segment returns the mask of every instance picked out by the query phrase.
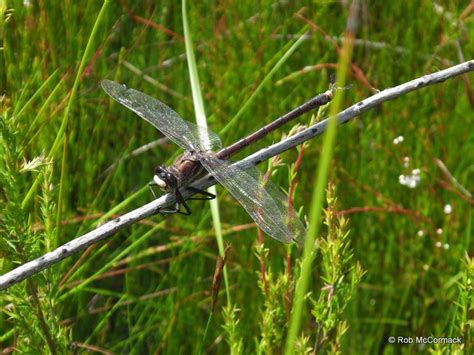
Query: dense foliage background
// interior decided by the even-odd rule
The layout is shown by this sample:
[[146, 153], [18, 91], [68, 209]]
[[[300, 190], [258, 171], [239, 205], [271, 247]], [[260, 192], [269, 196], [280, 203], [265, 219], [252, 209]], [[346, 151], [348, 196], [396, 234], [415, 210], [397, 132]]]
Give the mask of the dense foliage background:
[[[420, 351], [472, 353], [473, 279], [472, 198], [474, 176], [473, 77], [469, 74], [391, 101], [339, 129], [331, 169], [324, 227], [319, 234], [308, 298], [296, 347], [296, 352], [394, 353]], [[107, 97], [98, 84], [104, 78], [112, 79], [161, 99], [189, 120], [195, 121], [183, 35], [182, 3], [175, 1], [111, 1], [101, 13], [102, 1], [0, 1], [0, 41], [1, 122], [0, 127], [0, 270], [2, 274], [92, 229], [104, 221], [151, 201], [146, 186], [157, 163], [170, 163], [179, 150], [168, 141], [133, 157], [128, 153], [161, 137], [155, 129]], [[187, 353], [191, 352], [280, 353], [284, 347], [295, 281], [299, 272], [300, 250], [260, 235], [248, 215], [222, 188], [218, 188], [223, 238], [229, 245], [227, 273], [211, 316], [212, 280], [219, 251], [208, 202], [192, 201], [193, 215], [149, 218], [26, 281], [0, 293], [0, 345], [5, 351], [59, 353], [82, 351], [133, 353]], [[191, 2], [186, 6], [209, 127], [221, 134], [226, 145], [328, 88], [330, 74], [335, 72], [350, 6], [350, 1], [237, 1]], [[354, 49], [342, 107], [346, 107], [378, 91], [474, 57], [473, 5], [467, 1], [361, 1]], [[319, 137], [301, 149], [287, 152], [271, 164], [272, 180], [285, 190], [296, 186], [293, 203], [303, 216], [308, 213], [322, 141]], [[464, 345], [388, 344], [389, 336], [414, 336], [462, 337]], [[291, 124], [258, 145], [264, 147], [291, 129]], [[305, 37], [286, 59], [287, 51], [303, 33]], [[292, 125], [309, 123], [308, 114]], [[222, 130], [237, 115], [231, 128]], [[253, 146], [239, 156], [258, 149]]]

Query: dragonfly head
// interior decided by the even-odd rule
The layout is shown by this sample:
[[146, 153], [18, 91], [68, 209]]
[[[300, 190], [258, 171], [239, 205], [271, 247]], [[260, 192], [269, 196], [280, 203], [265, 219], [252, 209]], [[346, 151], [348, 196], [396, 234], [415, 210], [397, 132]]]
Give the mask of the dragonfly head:
[[153, 180], [160, 189], [164, 190], [168, 190], [173, 189], [177, 187], [177, 181], [176, 177], [171, 174], [166, 167], [162, 166], [159, 166], [155, 168], [155, 174], [153, 178]]

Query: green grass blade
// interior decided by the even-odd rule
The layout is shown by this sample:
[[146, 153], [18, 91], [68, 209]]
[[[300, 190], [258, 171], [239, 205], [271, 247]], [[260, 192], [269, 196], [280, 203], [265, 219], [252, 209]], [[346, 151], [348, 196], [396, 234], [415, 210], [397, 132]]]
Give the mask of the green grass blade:
[[49, 154], [51, 159], [55, 154], [60, 145], [60, 141], [64, 139], [64, 143], [61, 168], [61, 174], [59, 187], [56, 222], [56, 235], [59, 235], [62, 212], [62, 208], [65, 186], [67, 159], [67, 144], [68, 142], [67, 135], [65, 134], [71, 109], [75, 102], [80, 81], [88, 60], [93, 56], [95, 40], [100, 27], [104, 19], [110, 0], [105, 0], [95, 22], [90, 35], [83, 55], [77, 73], [66, 108], [60, 128]]
[[[322, 210], [324, 201], [330, 165], [333, 153], [337, 128], [337, 123], [336, 116], [340, 109], [343, 96], [345, 90], [337, 90], [330, 108], [330, 117], [333, 117], [328, 124], [328, 128], [324, 136], [322, 150], [317, 169], [315, 173], [316, 178], [315, 187], [313, 190], [309, 216], [309, 229], [305, 241], [303, 257], [301, 265], [301, 272], [296, 284], [288, 334], [285, 346], [285, 354], [293, 354], [297, 337], [300, 330], [304, 303], [311, 275], [312, 263], [317, 252], [315, 248], [315, 242], [320, 230]], [[342, 52], [339, 59], [337, 72], [336, 74], [338, 87], [344, 87], [348, 68], [352, 55], [353, 37], [348, 37], [344, 42]]]
[[[186, 0], [182, 0], [182, 4], [183, 26], [185, 38], [186, 51], [188, 67], [192, 91], [193, 101], [195, 111], [196, 121], [198, 125], [207, 128], [207, 122], [201, 90], [197, 68], [192, 41], [190, 30], [187, 17], [186, 4]], [[218, 202], [217, 198], [210, 201], [211, 212], [214, 226], [220, 255], [224, 256], [224, 246], [220, 216]], [[230, 303], [230, 296], [227, 272], [227, 269], [224, 265], [224, 281], [228, 303]], [[217, 196], [217, 191], [215, 186], [208, 189], [209, 192]]]
[[57, 76], [58, 70], [55, 70], [43, 83], [38, 89], [19, 111], [19, 112], [14, 114], [17, 116], [21, 116], [23, 112], [30, 107], [33, 102], [38, 98], [45, 89], [49, 86], [50, 82], [54, 81], [55, 80]]
[[275, 65], [264, 78], [252, 94], [248, 99], [241, 107], [237, 113], [227, 124], [220, 132], [221, 135], [229, 131], [237, 123], [239, 119], [247, 110], [262, 90], [270, 81], [273, 76], [282, 66], [301, 44], [304, 39], [304, 34], [307, 30], [307, 26], [306, 26], [297, 34], [298, 38], [283, 55], [277, 62]]

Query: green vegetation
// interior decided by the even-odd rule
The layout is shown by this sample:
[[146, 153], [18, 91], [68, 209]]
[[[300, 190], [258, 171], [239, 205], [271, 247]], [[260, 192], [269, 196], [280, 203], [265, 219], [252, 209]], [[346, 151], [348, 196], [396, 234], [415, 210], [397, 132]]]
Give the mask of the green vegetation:
[[[35, 353], [65, 353], [76, 352], [133, 353], [286, 353], [473, 353], [474, 275], [472, 220], [474, 180], [473, 74], [469, 74], [391, 101], [338, 129], [332, 141], [323, 135], [260, 166], [276, 184], [289, 193], [296, 210], [309, 218], [315, 247], [311, 253], [277, 242], [258, 231], [245, 211], [222, 187], [217, 186], [218, 204], [191, 200], [192, 216], [154, 216], [134, 225], [31, 278], [0, 293], [0, 350]], [[420, 1], [362, 2], [358, 15], [358, 26], [352, 50], [342, 47], [351, 2], [307, 1], [187, 2], [187, 32], [183, 27], [183, 8], [181, 2], [129, 1], [0, 1], [0, 275], [95, 228], [98, 224], [151, 201], [147, 185], [157, 163], [171, 163], [180, 151], [169, 142], [137, 155], [130, 152], [161, 137], [155, 129], [120, 105], [110, 100], [98, 85], [102, 79], [112, 79], [159, 98], [192, 122], [197, 112], [227, 145], [329, 87], [329, 77], [346, 57], [353, 64], [337, 78], [353, 86], [326, 107], [285, 127], [238, 156], [242, 157], [313, 121], [319, 120], [381, 90], [474, 57], [474, 10], [468, 1]], [[415, 343], [416, 337], [463, 337], [462, 345]], [[229, 244], [220, 290], [212, 286], [217, 260]], [[300, 290], [301, 312], [291, 316], [301, 269], [309, 288]], [[389, 344], [389, 336], [413, 338], [413, 343]], [[318, 175], [321, 187], [315, 190]]]

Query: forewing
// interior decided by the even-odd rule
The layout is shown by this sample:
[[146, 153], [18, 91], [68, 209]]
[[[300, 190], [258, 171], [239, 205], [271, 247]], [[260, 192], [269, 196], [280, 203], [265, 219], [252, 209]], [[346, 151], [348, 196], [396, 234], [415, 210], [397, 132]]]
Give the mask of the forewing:
[[220, 139], [217, 134], [205, 128], [184, 120], [173, 110], [165, 104], [154, 98], [136, 90], [128, 88], [124, 85], [108, 80], [102, 80], [101, 85], [105, 92], [115, 100], [133, 111], [138, 115], [151, 124], [179, 146], [186, 150], [208, 151], [221, 149], [222, 145]]
[[270, 181], [265, 182], [262, 175], [255, 166], [245, 170], [232, 166], [230, 162], [218, 159], [211, 156], [201, 161], [202, 165], [230, 192], [233, 197], [237, 199], [252, 218], [264, 232], [275, 239], [285, 243], [297, 242], [302, 245], [306, 231], [301, 221], [298, 217], [295, 210], [287, 204], [288, 198]]

